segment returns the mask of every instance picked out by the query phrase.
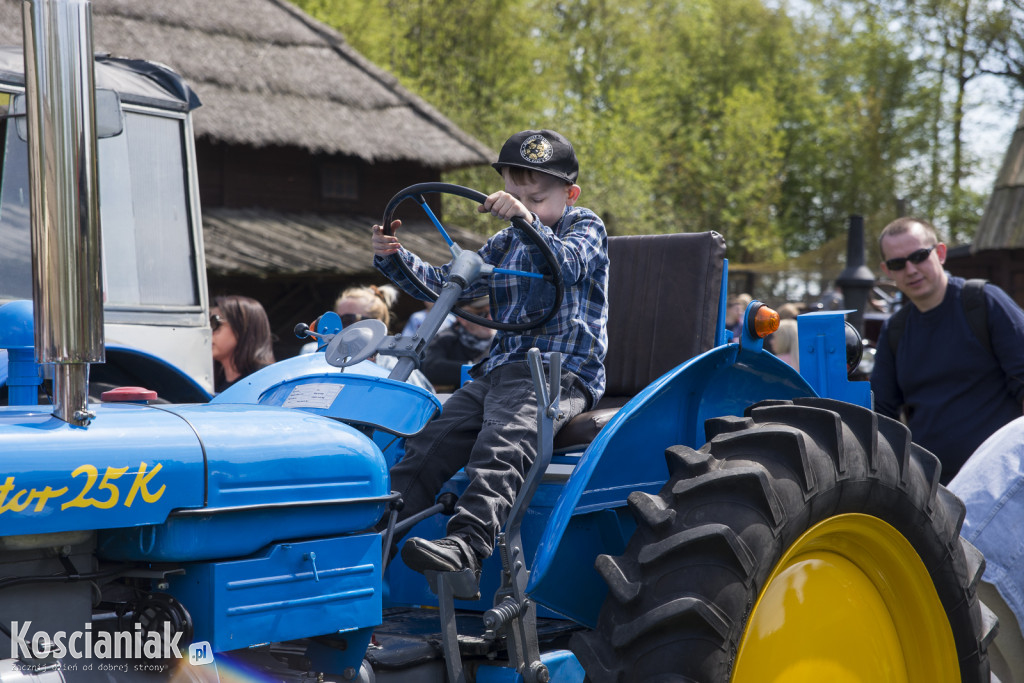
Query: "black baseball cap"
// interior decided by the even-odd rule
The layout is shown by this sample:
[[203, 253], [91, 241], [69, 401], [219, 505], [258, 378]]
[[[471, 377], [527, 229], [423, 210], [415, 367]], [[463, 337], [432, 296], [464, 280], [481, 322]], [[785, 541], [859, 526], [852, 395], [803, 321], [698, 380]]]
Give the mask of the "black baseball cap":
[[500, 174], [503, 167], [517, 167], [541, 172], [554, 176], [571, 184], [575, 183], [578, 177], [579, 165], [571, 143], [563, 136], [555, 131], [545, 130], [527, 130], [515, 134], [506, 141], [501, 150], [498, 161], [492, 165]]

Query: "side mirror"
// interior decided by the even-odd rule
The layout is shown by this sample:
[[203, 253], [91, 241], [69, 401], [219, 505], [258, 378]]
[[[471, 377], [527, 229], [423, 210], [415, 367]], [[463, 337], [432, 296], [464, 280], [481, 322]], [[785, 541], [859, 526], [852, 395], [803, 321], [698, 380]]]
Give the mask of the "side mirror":
[[[104, 89], [97, 89], [95, 93], [96, 126], [98, 139], [115, 137], [121, 134], [124, 128], [122, 108], [118, 93], [112, 90]], [[7, 117], [16, 118], [16, 126], [19, 139], [23, 141], [27, 141], [26, 98], [24, 94], [19, 94], [14, 97]]]

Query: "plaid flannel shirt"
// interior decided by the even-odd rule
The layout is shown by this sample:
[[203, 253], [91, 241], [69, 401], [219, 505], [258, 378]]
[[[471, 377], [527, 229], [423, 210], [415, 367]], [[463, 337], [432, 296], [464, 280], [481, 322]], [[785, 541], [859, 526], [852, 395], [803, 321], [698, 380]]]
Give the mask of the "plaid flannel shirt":
[[[607, 294], [608, 267], [607, 236], [604, 224], [594, 212], [581, 207], [568, 207], [553, 229], [545, 226], [534, 216], [533, 225], [555, 254], [565, 283], [565, 293], [557, 314], [541, 327], [522, 332], [498, 331], [492, 342], [488, 358], [473, 368], [472, 375], [479, 376], [507, 363], [526, 361], [529, 348], [538, 347], [546, 362], [551, 352], [561, 351], [563, 369], [574, 372], [586, 384], [594, 406], [603, 394], [605, 386], [604, 358], [606, 354], [608, 309]], [[555, 286], [545, 281], [513, 275], [494, 274], [471, 284], [460, 299], [464, 301], [486, 295], [490, 295], [492, 319], [512, 323], [536, 319], [553, 304]], [[537, 248], [523, 239], [516, 228], [509, 226], [492, 236], [478, 252], [485, 263], [498, 267], [529, 272], [544, 272], [544, 260]], [[440, 291], [451, 265], [431, 266], [403, 248], [398, 254], [418, 277], [435, 291]], [[375, 266], [410, 295], [419, 299], [425, 299], [391, 258], [375, 256]]]

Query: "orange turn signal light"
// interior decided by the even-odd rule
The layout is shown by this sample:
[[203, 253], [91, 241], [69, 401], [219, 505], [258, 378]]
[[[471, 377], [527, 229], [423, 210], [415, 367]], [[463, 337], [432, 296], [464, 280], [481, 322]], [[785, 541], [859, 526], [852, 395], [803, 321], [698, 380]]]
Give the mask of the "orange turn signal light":
[[756, 337], [760, 338], [764, 338], [778, 330], [780, 323], [780, 316], [776, 311], [765, 305], [761, 305], [754, 314], [753, 330]]

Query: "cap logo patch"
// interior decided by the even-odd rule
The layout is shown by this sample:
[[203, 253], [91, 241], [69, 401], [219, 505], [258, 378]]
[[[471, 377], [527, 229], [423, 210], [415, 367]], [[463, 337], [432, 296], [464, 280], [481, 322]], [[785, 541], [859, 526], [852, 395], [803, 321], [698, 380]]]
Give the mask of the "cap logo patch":
[[520, 148], [521, 156], [527, 161], [534, 164], [541, 164], [551, 159], [554, 151], [551, 143], [541, 135], [537, 134], [529, 137], [522, 144]]

